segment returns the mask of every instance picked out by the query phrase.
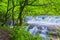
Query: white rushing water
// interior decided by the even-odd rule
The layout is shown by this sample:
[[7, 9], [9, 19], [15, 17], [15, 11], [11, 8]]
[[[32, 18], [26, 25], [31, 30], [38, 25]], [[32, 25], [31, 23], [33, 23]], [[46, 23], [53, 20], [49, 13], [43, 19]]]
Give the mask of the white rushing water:
[[30, 33], [34, 35], [37, 33], [38, 29], [35, 25], [33, 28], [29, 30]]
[[[37, 35], [35, 34], [39, 31], [38, 26], [40, 26], [41, 27], [40, 32], [42, 33], [38, 34], [45, 39], [42, 40], [48, 40], [46, 38], [48, 30], [46, 26], [55, 26], [53, 25], [58, 26], [60, 26], [60, 17], [58, 16], [38, 16], [34, 18], [30, 18], [32, 19], [28, 18], [27, 16], [27, 19], [31, 19], [26, 22], [28, 23], [26, 24], [33, 25], [34, 25], [33, 28], [29, 29], [29, 32], [34, 35]], [[37, 26], [36, 27], [36, 25], [37, 25]], [[41, 26], [42, 25], [44, 26]]]
[[47, 27], [46, 28], [44, 27], [43, 26], [41, 32], [40, 36], [45, 37], [46, 37], [47, 32], [47, 30], [48, 32]]

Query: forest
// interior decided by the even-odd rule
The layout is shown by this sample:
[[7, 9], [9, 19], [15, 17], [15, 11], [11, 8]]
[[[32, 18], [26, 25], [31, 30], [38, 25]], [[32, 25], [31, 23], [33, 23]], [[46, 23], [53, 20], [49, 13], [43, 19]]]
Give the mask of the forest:
[[[31, 34], [26, 30], [25, 30], [28, 24], [27, 23], [25, 19], [26, 16], [32, 16], [33, 17], [46, 15], [44, 16], [60, 16], [60, 0], [0, 0], [0, 31], [1, 35], [0, 33], [1, 38], [0, 36], [1, 39], [0, 40], [2, 39], [3, 40], [42, 40], [43, 38], [42, 37], [38, 35], [36, 36]], [[60, 29], [57, 29], [57, 31], [59, 34], [60, 36]], [[56, 37], [60, 38], [57, 36], [56, 36]], [[48, 35], [51, 36], [53, 35]], [[50, 34], [49, 32], [48, 34]], [[5, 37], [4, 38], [4, 36], [5, 36]]]

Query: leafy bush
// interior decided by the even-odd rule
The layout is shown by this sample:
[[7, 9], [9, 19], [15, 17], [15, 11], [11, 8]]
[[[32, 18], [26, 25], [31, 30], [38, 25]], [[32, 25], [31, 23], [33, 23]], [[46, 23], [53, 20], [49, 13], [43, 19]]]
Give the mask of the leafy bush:
[[58, 28], [57, 30], [57, 34], [58, 32], [60, 35], [60, 28]]
[[50, 37], [54, 37], [50, 34], [53, 34], [50, 32], [49, 31], [47, 36]]
[[60, 29], [59, 27], [56, 31], [60, 38]]
[[21, 30], [21, 28], [19, 27], [14, 27], [11, 34], [10, 35], [10, 40], [42, 40], [42, 38], [38, 36], [33, 36], [28, 32], [25, 30]]

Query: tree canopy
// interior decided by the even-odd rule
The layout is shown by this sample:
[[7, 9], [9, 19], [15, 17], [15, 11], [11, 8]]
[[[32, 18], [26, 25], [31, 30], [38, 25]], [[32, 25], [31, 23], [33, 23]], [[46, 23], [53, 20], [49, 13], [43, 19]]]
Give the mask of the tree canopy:
[[[20, 24], [22, 24], [22, 20], [24, 17], [25, 16], [29, 15], [33, 16], [46, 15], [60, 16], [59, 13], [60, 15], [60, 1], [58, 0], [0, 0], [0, 16], [1, 14], [0, 18], [1, 16], [0, 20], [4, 20], [5, 24], [7, 20], [11, 20], [11, 18], [14, 22], [15, 19], [20, 20]], [[12, 17], [13, 17], [13, 18], [12, 19]]]

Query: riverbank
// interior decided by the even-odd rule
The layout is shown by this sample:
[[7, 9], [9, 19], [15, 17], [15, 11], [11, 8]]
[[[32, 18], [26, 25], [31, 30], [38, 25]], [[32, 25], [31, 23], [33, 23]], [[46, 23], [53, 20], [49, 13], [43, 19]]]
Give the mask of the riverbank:
[[50, 40], [60, 40], [60, 38], [52, 38], [54, 37], [50, 38]]

